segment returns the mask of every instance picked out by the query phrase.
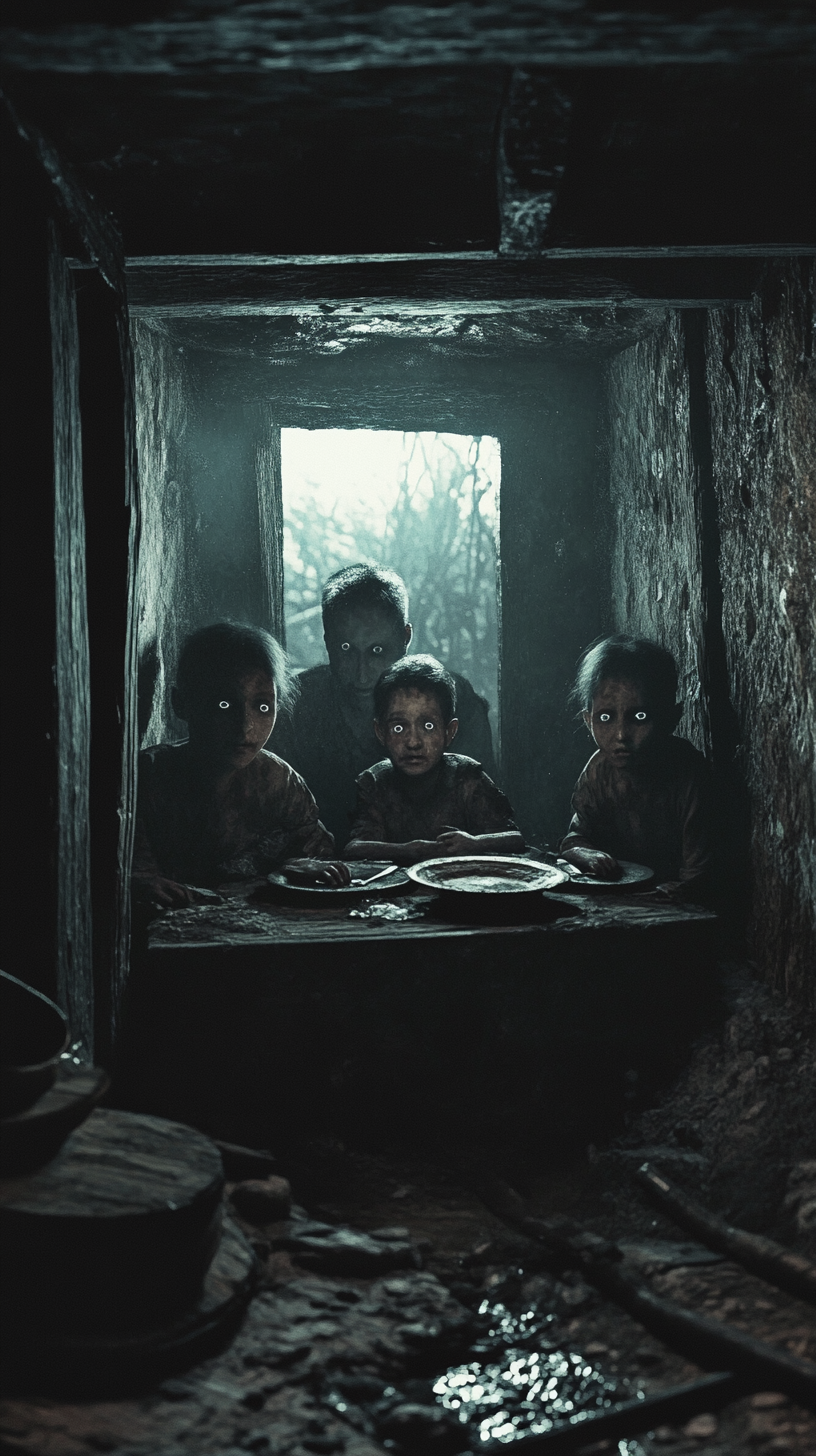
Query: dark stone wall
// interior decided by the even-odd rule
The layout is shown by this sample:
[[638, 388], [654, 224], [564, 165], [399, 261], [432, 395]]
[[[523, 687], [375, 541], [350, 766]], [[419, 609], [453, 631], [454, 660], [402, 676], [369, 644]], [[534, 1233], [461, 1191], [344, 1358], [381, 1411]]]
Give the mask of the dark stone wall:
[[620, 354], [609, 366], [609, 437], [612, 513], [612, 587], [616, 627], [656, 638], [676, 653], [686, 709], [679, 729], [710, 755], [718, 779], [726, 882], [738, 875], [741, 842], [747, 853], [750, 951], [770, 982], [803, 1003], [812, 999], [816, 958], [816, 784], [814, 780], [816, 621], [816, 420], [813, 351], [813, 264], [769, 264], [762, 287], [750, 305], [707, 315], [670, 313], [657, 333]]
[[707, 332], [706, 357], [712, 428], [714, 482], [719, 513], [724, 630], [732, 697], [740, 727], [740, 757], [751, 805], [752, 947], [757, 960], [773, 983], [798, 999], [809, 1000], [816, 984], [816, 491], [816, 368], [813, 355], [815, 266], [810, 262], [770, 265], [762, 291], [749, 307], [711, 313]]
[[681, 316], [672, 312], [657, 332], [620, 355], [610, 364], [610, 485], [613, 524], [611, 574], [614, 625], [617, 631], [634, 631], [665, 644], [676, 656], [685, 711], [678, 731], [709, 754], [712, 747], [708, 700], [703, 691], [704, 612], [701, 521], [699, 482], [694, 460], [685, 336]]
[[142, 517], [138, 575], [139, 724], [142, 746], [184, 737], [187, 728], [172, 711], [171, 694], [179, 650], [186, 634], [223, 617], [272, 627], [268, 575], [262, 559], [259, 513], [259, 450], [270, 442], [270, 426], [265, 409], [205, 387], [184, 348], [159, 327], [135, 319], [132, 328], [136, 361], [137, 427]]

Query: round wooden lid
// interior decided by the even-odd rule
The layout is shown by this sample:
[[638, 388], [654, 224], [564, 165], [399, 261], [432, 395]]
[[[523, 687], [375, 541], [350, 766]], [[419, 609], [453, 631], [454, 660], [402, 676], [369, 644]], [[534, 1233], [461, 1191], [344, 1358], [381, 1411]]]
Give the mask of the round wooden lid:
[[64, 1332], [125, 1330], [160, 1325], [194, 1301], [219, 1242], [223, 1170], [218, 1150], [205, 1136], [186, 1126], [158, 1118], [98, 1108], [70, 1135], [53, 1161], [36, 1172], [0, 1181], [0, 1269], [6, 1305], [18, 1330], [54, 1328]]
[[97, 1108], [67, 1140], [53, 1162], [29, 1175], [0, 1180], [0, 1211], [31, 1214], [46, 1217], [103, 1219], [183, 1209], [223, 1180], [221, 1157], [210, 1139], [188, 1126], [150, 1116]]

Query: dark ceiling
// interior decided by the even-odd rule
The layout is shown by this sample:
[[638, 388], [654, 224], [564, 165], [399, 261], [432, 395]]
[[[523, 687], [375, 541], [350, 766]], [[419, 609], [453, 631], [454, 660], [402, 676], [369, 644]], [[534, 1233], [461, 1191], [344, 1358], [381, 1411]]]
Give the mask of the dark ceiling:
[[503, 67], [371, 69], [329, 74], [291, 73], [177, 76], [27, 72], [7, 75], [5, 87], [23, 121], [45, 134], [82, 182], [118, 221], [128, 255], [227, 253], [302, 254], [492, 250], [500, 245], [503, 198], [546, 196], [545, 223], [538, 240], [552, 248], [808, 245], [816, 241], [816, 168], [816, 70], [799, 62], [760, 66], [680, 66], [525, 72], [526, 87], [509, 97], [510, 71]]
[[[422, 339], [429, 349], [491, 351], [503, 341], [516, 349], [610, 352], [649, 330], [665, 305], [747, 298], [759, 272], [746, 272], [746, 256], [816, 249], [816, 5], [640, 4], [606, 0], [476, 0], [420, 6], [371, 0], [263, 0], [247, 5], [188, 0], [186, 4], [10, 1], [0, 42], [4, 91], [23, 130], [48, 158], [51, 174], [110, 218], [130, 259], [458, 254], [471, 280], [450, 295], [448, 313], [421, 290], [395, 314], [370, 292], [362, 302], [343, 295], [346, 317], [287, 333], [271, 321], [219, 329], [220, 346], [288, 358], [303, 351], [355, 351], [361, 339]], [[174, 303], [187, 288], [186, 314], [229, 312], [238, 277], [199, 269], [155, 284]], [[256, 270], [243, 273], [244, 312], [262, 313], [278, 283]], [[492, 317], [476, 257], [494, 256], [504, 309]], [[147, 311], [155, 278], [131, 272], [131, 299]], [[504, 286], [515, 258], [529, 260], [531, 288]], [[572, 258], [563, 277], [545, 271]]]

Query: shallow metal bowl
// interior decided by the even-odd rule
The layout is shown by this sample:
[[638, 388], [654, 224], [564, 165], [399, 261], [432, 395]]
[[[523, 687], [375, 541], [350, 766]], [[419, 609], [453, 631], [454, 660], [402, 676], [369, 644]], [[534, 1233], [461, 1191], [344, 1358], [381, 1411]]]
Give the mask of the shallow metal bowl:
[[459, 896], [483, 896], [529, 895], [557, 888], [567, 883], [569, 877], [565, 872], [554, 867], [519, 857], [495, 855], [434, 858], [421, 862], [409, 868], [407, 872], [411, 880], [424, 888]]

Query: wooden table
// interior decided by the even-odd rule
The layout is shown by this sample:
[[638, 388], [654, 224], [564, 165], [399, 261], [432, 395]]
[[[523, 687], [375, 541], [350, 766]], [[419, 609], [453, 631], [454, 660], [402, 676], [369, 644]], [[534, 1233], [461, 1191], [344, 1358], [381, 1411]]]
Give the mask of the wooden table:
[[254, 904], [239, 896], [222, 905], [166, 913], [153, 923], [136, 961], [126, 1013], [119, 1087], [126, 1087], [130, 1105], [223, 1131], [225, 1108], [273, 1107], [276, 1125], [313, 1127], [367, 1120], [416, 1124], [448, 1109], [521, 1101], [530, 1107], [550, 1097], [551, 1082], [573, 1066], [591, 1083], [590, 1062], [603, 1082], [610, 1057], [623, 1065], [645, 1052], [665, 1066], [710, 1009], [715, 979], [714, 914], [696, 906], [659, 903], [630, 895], [572, 895], [548, 896], [548, 913], [564, 912], [547, 923], [477, 924], [440, 919], [430, 896], [399, 897], [422, 911], [421, 918], [387, 923], [351, 917], [348, 905], [333, 909]]

